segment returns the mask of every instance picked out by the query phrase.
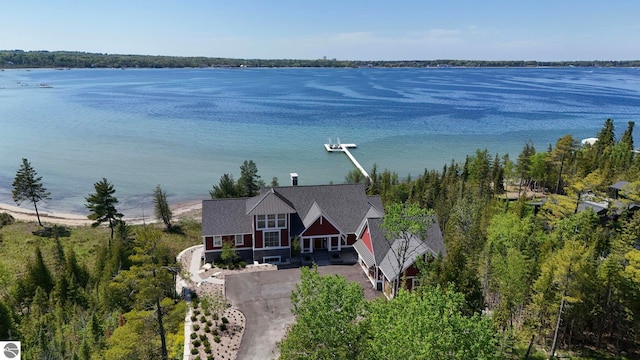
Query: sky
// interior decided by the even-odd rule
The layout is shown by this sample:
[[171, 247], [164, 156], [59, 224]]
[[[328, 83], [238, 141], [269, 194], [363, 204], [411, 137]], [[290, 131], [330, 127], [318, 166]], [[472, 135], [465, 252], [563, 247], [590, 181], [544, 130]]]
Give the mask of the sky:
[[569, 60], [640, 60], [640, 0], [537, 0], [533, 1], [511, 0], [340, 0], [244, 0], [238, 1], [192, 0], [7, 0], [0, 6], [0, 49], [85, 51], [99, 53], [217, 57], [255, 59], [305, 59], [372, 60], [433, 60], [437, 59], [558, 61]]

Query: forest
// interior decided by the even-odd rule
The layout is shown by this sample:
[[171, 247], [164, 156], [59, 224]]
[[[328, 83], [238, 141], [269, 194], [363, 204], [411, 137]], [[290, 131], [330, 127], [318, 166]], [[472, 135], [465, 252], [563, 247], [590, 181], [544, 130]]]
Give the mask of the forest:
[[[394, 349], [379, 344], [394, 344], [411, 354], [411, 345], [420, 347], [415, 354], [420, 354], [430, 343], [400, 342], [399, 331], [410, 330], [426, 339], [473, 344], [472, 334], [487, 335], [482, 358], [548, 358], [550, 354], [583, 358], [640, 358], [640, 202], [640, 156], [634, 149], [632, 121], [617, 138], [613, 119], [606, 119], [594, 143], [582, 144], [569, 134], [540, 149], [527, 142], [516, 158], [479, 149], [463, 162], [446, 164], [441, 170], [425, 170], [421, 176], [404, 178], [389, 170], [379, 171], [374, 164], [367, 186], [368, 194], [381, 196], [386, 207], [396, 203], [409, 204], [434, 211], [443, 232], [448, 254], [420, 263], [420, 289], [413, 295], [401, 293], [395, 300], [367, 304], [370, 315], [353, 328], [353, 321], [339, 324], [349, 335], [333, 337], [331, 346], [292, 327], [279, 345], [284, 355], [299, 351], [290, 344], [305, 344], [307, 349], [329, 349], [315, 358], [341, 355], [337, 358], [374, 358]], [[190, 221], [143, 226], [114, 221], [111, 227], [64, 227], [42, 228], [36, 223], [14, 222], [6, 213], [0, 217], [0, 339], [20, 339], [26, 359], [101, 359], [180, 358], [182, 353], [182, 328], [187, 304], [174, 292], [174, 280], [182, 272], [174, 258], [181, 249], [200, 242], [200, 224]], [[303, 272], [303, 283], [291, 296], [300, 305], [292, 309], [299, 323], [327, 316], [311, 304], [312, 312], [306, 311], [304, 297], [315, 292], [304, 287], [305, 279], [319, 288], [330, 284], [333, 293], [346, 293], [356, 309], [363, 305], [348, 285], [337, 280], [324, 284], [311, 272]], [[219, 186], [213, 186], [212, 197], [225, 189], [253, 191], [243, 179], [235, 188], [233, 178], [226, 173]], [[425, 318], [418, 296], [432, 300], [425, 309], [444, 312], [449, 316]], [[257, 168], [252, 161], [243, 163], [242, 172], [257, 176]], [[345, 342], [363, 338], [370, 347], [355, 349]], [[371, 329], [387, 329], [382, 342], [371, 335]], [[355, 173], [346, 174], [345, 182], [366, 181]], [[423, 334], [425, 328], [436, 334]]]
[[295, 59], [242, 59], [215, 57], [188, 57], [114, 54], [67, 51], [44, 51], [0, 50], [0, 69], [24, 68], [181, 68], [218, 67], [329, 67], [337, 68], [352, 67], [386, 67], [390, 68], [405, 67], [533, 67], [541, 66], [548, 67], [640, 67], [640, 61], [543, 61], [508, 61], [456, 60], [449, 59], [431, 60], [364, 61], [359, 60], [315, 59], [311, 60]]

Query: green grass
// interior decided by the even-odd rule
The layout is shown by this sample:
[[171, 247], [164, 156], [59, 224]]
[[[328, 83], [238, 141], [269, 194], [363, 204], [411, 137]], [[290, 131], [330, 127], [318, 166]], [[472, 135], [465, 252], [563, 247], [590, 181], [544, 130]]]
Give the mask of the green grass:
[[[0, 262], [8, 272], [11, 280], [23, 272], [28, 262], [33, 258], [36, 246], [39, 246], [48, 265], [53, 264], [53, 251], [55, 244], [53, 237], [35, 235], [43, 230], [36, 222], [17, 222], [0, 228]], [[87, 266], [88, 270], [93, 270], [96, 258], [96, 252], [108, 243], [110, 234], [108, 227], [103, 226], [94, 228], [90, 226], [61, 226], [63, 236], [59, 238], [66, 252], [73, 248], [79, 261]], [[172, 256], [176, 256], [183, 249], [193, 245], [201, 244], [201, 227], [198, 222], [191, 220], [183, 220], [176, 224], [177, 230], [171, 233], [163, 232], [161, 242], [167, 245], [171, 250]], [[136, 228], [143, 225], [131, 226], [133, 235]]]

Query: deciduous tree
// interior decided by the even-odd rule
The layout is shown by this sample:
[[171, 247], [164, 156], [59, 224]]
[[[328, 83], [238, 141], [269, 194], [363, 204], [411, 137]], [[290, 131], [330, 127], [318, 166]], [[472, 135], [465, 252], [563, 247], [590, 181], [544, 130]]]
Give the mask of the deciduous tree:
[[420, 292], [409, 292], [401, 290], [396, 298], [390, 301], [375, 301], [369, 304], [361, 326], [367, 331], [362, 350], [358, 358], [367, 360], [406, 359], [493, 359], [500, 358], [496, 347], [495, 332], [489, 319], [479, 315], [468, 317], [462, 314], [461, 309], [464, 305], [464, 295], [436, 287], [434, 288], [425, 288]]
[[295, 359], [356, 359], [360, 342], [359, 329], [356, 322], [363, 313], [364, 296], [362, 287], [358, 284], [349, 282], [343, 277], [336, 275], [320, 276], [316, 268], [312, 270], [302, 267], [301, 282], [295, 286], [291, 296], [292, 312], [296, 320], [294, 324], [290, 325], [283, 340], [277, 344], [281, 353], [279, 358], [284, 360]]
[[388, 243], [393, 256], [392, 260], [397, 267], [399, 274], [395, 280], [393, 293], [395, 294], [400, 286], [400, 277], [404, 268], [408, 261], [412, 261], [416, 257], [415, 248], [410, 246], [412, 238], [416, 238], [420, 241], [424, 241], [427, 236], [429, 228], [434, 224], [433, 211], [422, 208], [416, 203], [407, 204], [393, 203], [388, 206], [382, 222], [382, 227], [385, 234], [385, 238]]

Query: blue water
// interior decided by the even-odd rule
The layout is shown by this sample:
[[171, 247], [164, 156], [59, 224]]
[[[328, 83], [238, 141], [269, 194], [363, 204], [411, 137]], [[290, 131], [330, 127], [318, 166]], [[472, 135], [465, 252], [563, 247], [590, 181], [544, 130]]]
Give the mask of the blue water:
[[[7, 70], [0, 73], [0, 202], [11, 203], [11, 184], [23, 156], [29, 159], [53, 197], [44, 209], [84, 213], [84, 198], [93, 191], [93, 183], [105, 177], [113, 183], [125, 214], [131, 216], [152, 208], [151, 192], [157, 183], [167, 191], [172, 202], [207, 198], [212, 185], [226, 172], [238, 177], [240, 164], [247, 159], [255, 160], [263, 180], [269, 183], [274, 176], [287, 185], [290, 171], [300, 174], [300, 184], [341, 183], [353, 166], [343, 154], [328, 154], [321, 145], [330, 138], [359, 145], [352, 153], [369, 170], [375, 162], [379, 169], [395, 170], [401, 176], [421, 174], [426, 169], [439, 169], [453, 159], [460, 161], [477, 150], [487, 148], [490, 153], [508, 154], [515, 159], [527, 140], [542, 151], [568, 133], [578, 139], [595, 136], [606, 118], [613, 118], [619, 135], [631, 120], [640, 121], [640, 69], [529, 68], [525, 69], [157, 69]], [[40, 83], [50, 84], [53, 88], [38, 88]]]

